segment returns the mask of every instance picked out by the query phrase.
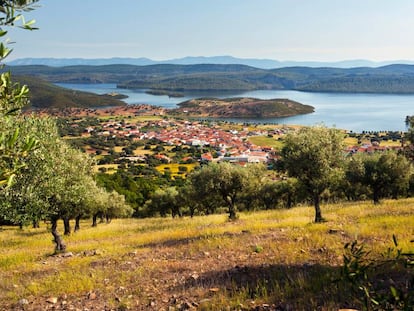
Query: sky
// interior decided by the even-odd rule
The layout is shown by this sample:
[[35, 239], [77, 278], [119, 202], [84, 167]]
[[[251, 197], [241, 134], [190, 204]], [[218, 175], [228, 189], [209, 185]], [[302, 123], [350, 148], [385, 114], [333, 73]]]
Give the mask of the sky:
[[30, 57], [79, 58], [145, 57], [157, 60], [162, 60], [192, 56], [214, 56], [229, 55], [241, 58], [258, 58], [285, 61], [334, 61], [363, 59], [376, 61], [399, 60], [414, 60], [414, 0], [408, 0], [134, 0], [40, 0], [35, 11], [24, 13], [26, 20], [35, 19], [38, 30], [28, 31], [17, 29], [9, 30], [8, 37], [15, 43], [9, 60]]

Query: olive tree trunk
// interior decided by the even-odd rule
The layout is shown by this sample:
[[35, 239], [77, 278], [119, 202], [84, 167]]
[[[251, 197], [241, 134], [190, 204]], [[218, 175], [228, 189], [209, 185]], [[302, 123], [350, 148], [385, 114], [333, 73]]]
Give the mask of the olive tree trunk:
[[314, 197], [313, 202], [314, 200], [315, 216], [315, 223], [318, 223], [323, 222], [324, 219], [323, 218], [321, 213], [320, 202], [320, 198], [319, 194], [315, 194]]
[[71, 230], [70, 221], [69, 217], [65, 217], [63, 218], [64, 228], [64, 235], [69, 235], [71, 234]]
[[75, 223], [74, 232], [76, 232], [80, 230], [80, 220], [82, 216], [83, 215], [79, 215], [75, 217]]
[[55, 253], [58, 253], [63, 252], [66, 250], [66, 246], [63, 240], [59, 234], [57, 230], [57, 223], [58, 219], [52, 219], [51, 222], [52, 226], [51, 228], [51, 232], [54, 238], [54, 240], [53, 240], [56, 245], [55, 248]]

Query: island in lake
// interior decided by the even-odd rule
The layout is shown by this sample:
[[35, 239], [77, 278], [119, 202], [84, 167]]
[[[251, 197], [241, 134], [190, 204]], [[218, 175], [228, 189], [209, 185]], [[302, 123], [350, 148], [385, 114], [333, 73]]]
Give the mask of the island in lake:
[[234, 118], [268, 118], [285, 117], [314, 112], [314, 106], [306, 105], [287, 99], [272, 99], [266, 100], [254, 98], [249, 98], [244, 97], [240, 98], [227, 98], [223, 99], [213, 98], [206, 98], [192, 99], [178, 104], [179, 108], [173, 109], [168, 113], [175, 115], [194, 117]]

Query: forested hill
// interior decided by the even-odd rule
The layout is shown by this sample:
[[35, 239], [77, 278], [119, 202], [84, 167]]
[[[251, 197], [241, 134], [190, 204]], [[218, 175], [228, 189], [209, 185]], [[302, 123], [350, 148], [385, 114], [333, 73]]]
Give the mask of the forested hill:
[[53, 67], [43, 66], [13, 66], [5, 68], [16, 74], [36, 76], [51, 82], [92, 83], [115, 83], [121, 88], [140, 88], [183, 92], [190, 91], [223, 91], [268, 89], [287, 90], [297, 90], [321, 92], [355, 92], [378, 93], [414, 93], [414, 65], [390, 65], [376, 68], [366, 67], [344, 69], [338, 68], [289, 67], [269, 70], [242, 65], [224, 65], [214, 64], [182, 65], [161, 64], [145, 66], [123, 65], [88, 66]]
[[60, 87], [43, 80], [29, 76], [21, 76], [15, 75], [12, 79], [22, 84], [28, 85], [30, 92], [30, 106], [33, 108], [54, 108], [77, 107], [81, 108], [94, 107], [121, 106], [126, 105], [123, 101], [110, 95], [99, 95], [91, 93], [71, 90]]

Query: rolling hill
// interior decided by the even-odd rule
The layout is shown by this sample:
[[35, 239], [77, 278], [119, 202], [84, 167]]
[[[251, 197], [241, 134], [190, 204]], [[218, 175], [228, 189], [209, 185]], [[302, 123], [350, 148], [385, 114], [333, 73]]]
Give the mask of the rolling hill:
[[122, 100], [110, 95], [101, 95], [85, 92], [75, 91], [63, 88], [42, 80], [28, 76], [14, 76], [14, 80], [15, 80], [22, 84], [28, 85], [30, 90], [30, 108], [56, 108], [77, 107], [81, 108], [94, 107], [121, 106], [127, 105]]
[[149, 89], [157, 91], [187, 92], [198, 91], [222, 91], [271, 89], [276, 90], [293, 90], [319, 92], [386, 93], [414, 94], [414, 65], [392, 65], [374, 68], [369, 67], [347, 68], [349, 69], [322, 67], [318, 68], [304, 67], [290, 67], [268, 70], [242, 65], [202, 64], [190, 65], [157, 64], [145, 66], [123, 65], [85, 66], [51, 67], [37, 65], [5, 67], [17, 75], [27, 75], [46, 80], [53, 83], [115, 83], [119, 88], [140, 89]]

